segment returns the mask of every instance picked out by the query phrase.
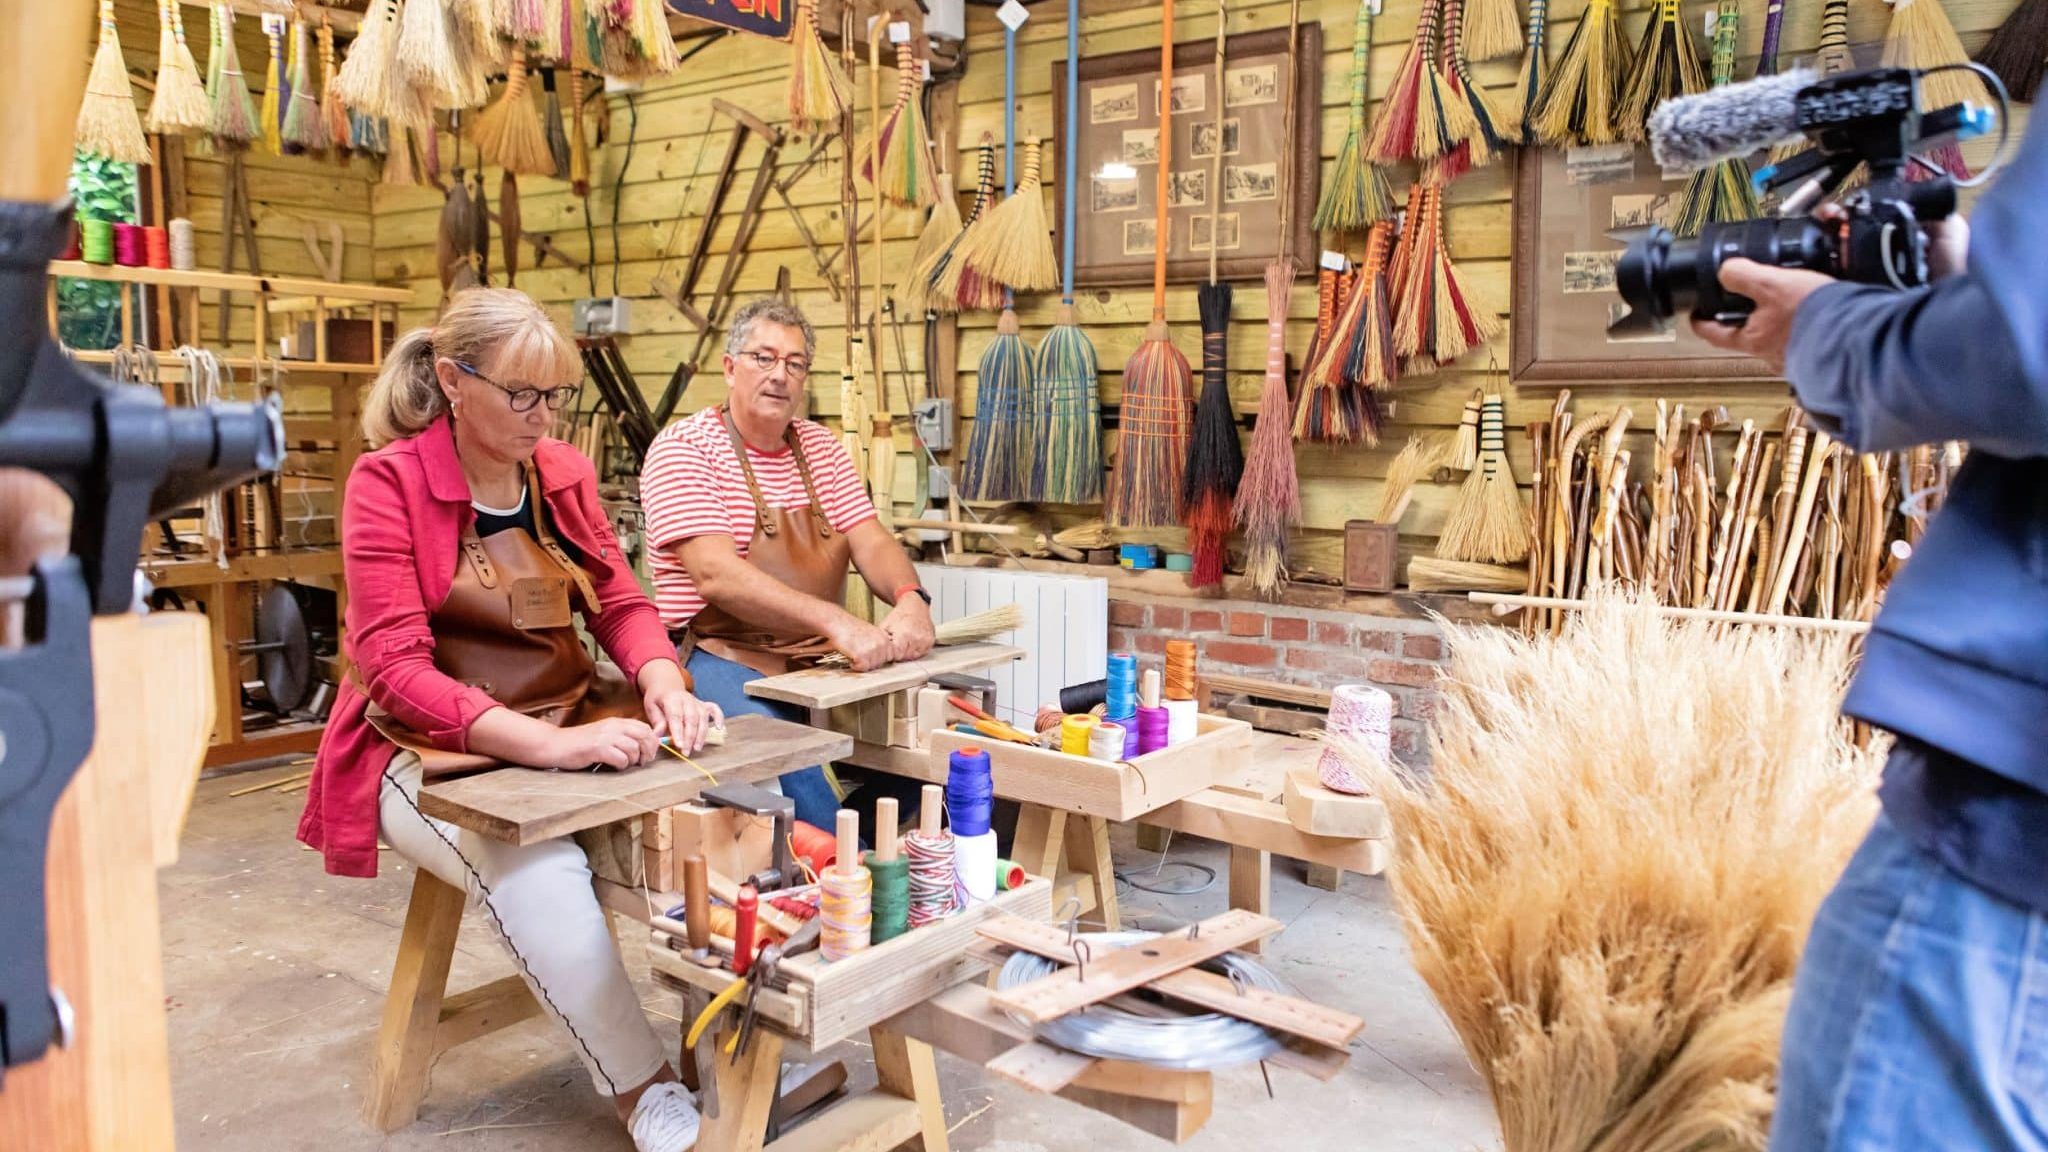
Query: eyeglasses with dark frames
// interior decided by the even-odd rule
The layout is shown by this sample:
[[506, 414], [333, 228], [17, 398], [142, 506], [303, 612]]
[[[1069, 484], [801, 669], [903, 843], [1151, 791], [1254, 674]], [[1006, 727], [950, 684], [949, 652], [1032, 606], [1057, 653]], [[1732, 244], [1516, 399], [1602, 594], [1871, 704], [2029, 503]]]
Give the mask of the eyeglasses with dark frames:
[[458, 360], [450, 360], [459, 370], [498, 389], [506, 395], [511, 409], [516, 413], [527, 413], [544, 401], [549, 412], [558, 412], [573, 405], [580, 394], [580, 385], [566, 385], [548, 389], [539, 389], [531, 387], [511, 388], [487, 376], [471, 365]]
[[801, 381], [807, 378], [811, 364], [806, 356], [795, 353], [780, 356], [765, 350], [754, 349], [741, 351], [735, 355], [753, 365], [764, 374], [771, 372], [778, 363], [784, 366], [790, 379], [794, 381]]

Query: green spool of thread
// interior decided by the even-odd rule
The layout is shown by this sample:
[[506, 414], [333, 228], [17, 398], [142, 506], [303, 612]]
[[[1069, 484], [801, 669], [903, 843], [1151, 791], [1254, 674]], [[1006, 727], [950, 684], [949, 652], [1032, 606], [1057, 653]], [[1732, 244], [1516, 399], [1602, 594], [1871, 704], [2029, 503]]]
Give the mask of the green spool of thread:
[[114, 262], [113, 224], [109, 221], [87, 218], [80, 221], [81, 235], [81, 255], [85, 262], [110, 266]]
[[997, 862], [997, 887], [999, 891], [1009, 891], [1022, 886], [1029, 879], [1023, 869], [1013, 861], [999, 858]]
[[864, 864], [870, 873], [872, 881], [871, 914], [871, 942], [877, 944], [904, 934], [908, 931], [909, 887], [909, 860], [901, 855], [890, 861], [880, 861], [872, 851], [864, 854]]

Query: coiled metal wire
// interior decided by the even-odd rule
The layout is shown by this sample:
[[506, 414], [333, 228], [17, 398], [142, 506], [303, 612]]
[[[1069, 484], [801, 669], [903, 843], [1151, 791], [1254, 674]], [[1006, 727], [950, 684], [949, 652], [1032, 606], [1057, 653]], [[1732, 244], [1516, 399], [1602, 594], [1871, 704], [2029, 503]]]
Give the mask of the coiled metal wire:
[[[1174, 1070], [1207, 1070], [1262, 1061], [1283, 1046], [1278, 1036], [1260, 1025], [1221, 1013], [1181, 1011], [1168, 1005], [1151, 1006], [1157, 1014], [1143, 1014], [1103, 1003], [1036, 1025], [1036, 1036], [1058, 1047], [1096, 1058], [1126, 1060]], [[1287, 995], [1293, 992], [1276, 974], [1245, 955], [1229, 953], [1199, 965], [1245, 986]], [[1013, 953], [999, 974], [998, 987], [1006, 990], [1051, 974], [1060, 964], [1035, 954]], [[1132, 945], [1157, 935], [1149, 932], [1098, 932], [1077, 935], [1077, 960], [1085, 967], [1089, 952]]]

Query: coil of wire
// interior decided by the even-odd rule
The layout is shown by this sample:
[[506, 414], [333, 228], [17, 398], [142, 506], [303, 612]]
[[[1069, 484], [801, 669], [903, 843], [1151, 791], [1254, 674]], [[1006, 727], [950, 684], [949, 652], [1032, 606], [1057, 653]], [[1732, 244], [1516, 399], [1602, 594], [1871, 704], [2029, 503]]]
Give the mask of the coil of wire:
[[[1170, 1016], [1142, 1015], [1106, 1004], [1097, 1004], [1036, 1026], [1036, 1036], [1056, 1046], [1096, 1058], [1126, 1060], [1168, 1069], [1201, 1071], [1262, 1061], [1282, 1047], [1281, 1040], [1265, 1027], [1218, 1012]], [[1243, 954], [1230, 953], [1201, 964], [1202, 968], [1251, 987], [1290, 996], [1293, 990], [1267, 968]], [[1009, 989], [1051, 974], [1059, 965], [1055, 960], [1020, 952], [1012, 955], [999, 973], [998, 988]], [[1075, 938], [1084, 945], [1082, 954], [1132, 945], [1155, 936], [1148, 932], [1098, 932], [1081, 934]]]

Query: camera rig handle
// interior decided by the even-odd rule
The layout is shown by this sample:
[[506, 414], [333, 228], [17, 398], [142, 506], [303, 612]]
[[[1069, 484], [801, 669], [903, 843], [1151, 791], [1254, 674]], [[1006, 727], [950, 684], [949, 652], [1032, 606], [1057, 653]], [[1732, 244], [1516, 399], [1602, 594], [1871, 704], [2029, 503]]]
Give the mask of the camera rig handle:
[[48, 978], [44, 879], [51, 815], [58, 798], [91, 748], [95, 731], [90, 625], [92, 616], [131, 612], [137, 603], [136, 568], [143, 527], [154, 517], [279, 466], [284, 440], [277, 401], [172, 409], [150, 388], [116, 384], [76, 366], [48, 336], [42, 314], [48, 265], [66, 241], [70, 204], [0, 201], [0, 330], [20, 335], [0, 343], [0, 468], [22, 468], [41, 474], [63, 489], [72, 501], [69, 555], [41, 559], [25, 587], [22, 645], [0, 650], [0, 912], [0, 1061], [0, 1070], [36, 1060], [69, 1032], [69, 1009]]
[[[1776, 193], [1787, 188], [1797, 189], [1782, 199], [1781, 216], [1802, 215], [1840, 188], [1860, 165], [1868, 165], [1872, 184], [1886, 186], [1888, 198], [1908, 200], [1921, 221], [1941, 219], [1954, 211], [1954, 186], [1944, 172], [1924, 181], [1907, 182], [1902, 178], [1915, 153], [1947, 142], [1987, 134], [1996, 122], [1990, 109], [1961, 103], [1923, 113], [1920, 106], [1920, 73], [1908, 68], [1880, 68], [1823, 78], [1801, 90], [1794, 99], [1795, 119], [1814, 145], [1780, 163], [1758, 168], [1751, 181], [1760, 193]], [[1945, 192], [1927, 188], [1931, 185], [1945, 186]]]

